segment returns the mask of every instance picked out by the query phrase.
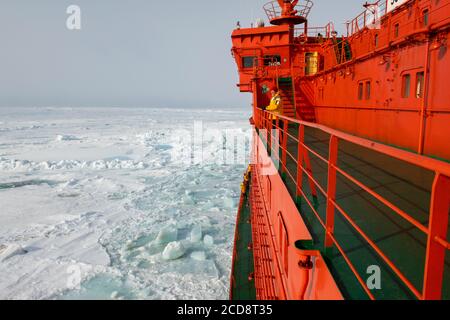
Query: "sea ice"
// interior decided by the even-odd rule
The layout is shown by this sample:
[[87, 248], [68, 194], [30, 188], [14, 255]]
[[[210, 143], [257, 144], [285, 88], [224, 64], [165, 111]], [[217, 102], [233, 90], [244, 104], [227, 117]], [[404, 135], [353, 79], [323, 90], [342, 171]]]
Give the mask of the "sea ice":
[[[160, 274], [170, 273], [178, 275], [180, 278], [180, 282], [190, 279], [194, 280], [197, 284], [206, 283], [202, 281], [213, 279], [219, 279], [220, 273], [216, 266], [215, 262], [212, 260], [208, 260], [200, 261], [193, 259], [185, 259], [181, 260], [170, 261], [172, 263], [167, 263], [160, 265]], [[210, 284], [212, 282], [207, 282]]]
[[121, 296], [120, 296], [118, 291], [114, 291], [111, 295], [110, 297], [112, 298], [110, 299], [117, 300], [121, 299]]
[[236, 203], [235, 199], [234, 199], [230, 197], [225, 197], [223, 200], [223, 204], [225, 208], [234, 208], [236, 204]]
[[168, 226], [162, 229], [161, 229], [155, 241], [156, 244], [164, 244], [176, 241], [178, 237], [178, 229], [174, 226]]
[[181, 258], [185, 253], [185, 249], [181, 242], [176, 242], [176, 241], [168, 244], [164, 250], [162, 254], [162, 258], [165, 260], [175, 260]]
[[[233, 130], [237, 127], [243, 128], [239, 135], [249, 131], [248, 116], [241, 109], [227, 110], [104, 108], [0, 108], [0, 119], [5, 123], [0, 129], [0, 182], [28, 182], [23, 188], [0, 188], [0, 295], [0, 299], [224, 299], [228, 296], [231, 257], [230, 242], [233, 237], [237, 195], [245, 166], [242, 162], [218, 167], [216, 157], [222, 158], [224, 143], [221, 139], [204, 139], [204, 156], [198, 162], [192, 159], [192, 125], [195, 120], [203, 121], [205, 129], [219, 127], [224, 130]], [[81, 289], [68, 290], [67, 280], [78, 273], [68, 274], [68, 267], [81, 267]], [[23, 245], [4, 262], [5, 250], [15, 243]], [[174, 248], [187, 259], [163, 260], [162, 254], [166, 247], [166, 255], [174, 257]], [[182, 241], [174, 247], [166, 245], [175, 241]], [[233, 152], [231, 142], [225, 152]], [[213, 236], [202, 241], [205, 233]], [[39, 128], [29, 129], [33, 124], [39, 124]], [[86, 212], [97, 212], [93, 215], [82, 215]], [[199, 236], [200, 242], [191, 242]], [[56, 182], [47, 184], [39, 181]], [[171, 226], [162, 231], [163, 226]]]
[[0, 250], [0, 262], [3, 262], [8, 259], [14, 256], [26, 254], [28, 252], [19, 245], [14, 244], [12, 245], [7, 246]]
[[205, 235], [203, 241], [206, 246], [213, 246], [214, 244], [214, 239], [213, 237], [209, 235]]
[[80, 140], [80, 139], [72, 135], [57, 135], [56, 140], [59, 141], [71, 141]]
[[197, 261], [205, 261], [206, 259], [206, 255], [204, 251], [194, 251], [196, 252], [192, 252], [190, 256], [193, 259]]
[[190, 236], [191, 243], [192, 242], [200, 242], [202, 239], [202, 229], [201, 225], [195, 225], [191, 231]]

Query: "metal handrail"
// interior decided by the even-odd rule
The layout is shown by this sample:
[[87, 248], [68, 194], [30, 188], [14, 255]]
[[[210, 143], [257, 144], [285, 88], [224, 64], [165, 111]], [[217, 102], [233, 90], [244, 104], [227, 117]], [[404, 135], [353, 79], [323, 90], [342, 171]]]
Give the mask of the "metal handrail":
[[375, 12], [368, 8], [361, 13], [356, 17], [348, 22], [347, 23], [347, 36], [351, 36], [367, 27], [370, 27], [376, 24], [377, 20], [381, 19], [385, 15], [387, 14], [387, 0], [379, 0], [371, 5]]
[[[326, 38], [330, 38], [335, 30], [334, 25], [331, 21], [330, 23], [323, 27], [308, 27], [307, 30], [307, 37], [317, 37], [321, 35], [321, 36]], [[301, 27], [303, 28], [295, 28], [294, 31], [294, 37], [300, 37], [305, 35], [305, 28]]]
[[[368, 30], [368, 28], [363, 28], [357, 32], [351, 29], [351, 22], [348, 23], [348, 36], [336, 38], [339, 41], [347, 41], [349, 44], [352, 52], [351, 59], [343, 59], [345, 56], [343, 51], [337, 43], [324, 42], [324, 47], [323, 56], [328, 57], [325, 61], [325, 67], [323, 72], [327, 72], [337, 67], [342, 66], [347, 63], [352, 63], [356, 61], [365, 59], [373, 56], [374, 52], [380, 54], [389, 50], [393, 40], [397, 46], [399, 44], [408, 42], [411, 37], [441, 28], [448, 25], [449, 16], [436, 21], [428, 27], [416, 27], [422, 18], [419, 14], [417, 17], [407, 22], [402, 23], [402, 30], [399, 37], [395, 37], [389, 30], [389, 25], [393, 24], [393, 21], [388, 22], [384, 27], [387, 32], [377, 33], [377, 44], [375, 44], [374, 38], [368, 39], [369, 47], [362, 52], [353, 52], [353, 43], [363, 30]], [[430, 11], [430, 14], [436, 14], [441, 11], [445, 7], [450, 6], [450, 3], [446, 3], [441, 6]], [[381, 23], [382, 18], [387, 15], [387, 12], [384, 8], [386, 4], [382, 3], [381, 11], [386, 13], [378, 18]], [[374, 37], [375, 32], [371, 32], [365, 37]], [[337, 59], [332, 62], [333, 56]], [[407, 32], [404, 30], [410, 30]]]
[[[442, 279], [435, 275], [443, 274], [446, 250], [450, 250], [450, 244], [447, 240], [447, 232], [446, 228], [450, 209], [450, 164], [445, 162], [423, 156], [342, 132], [319, 124], [307, 122], [275, 114], [256, 108], [255, 115], [255, 124], [257, 128], [270, 131], [276, 129], [282, 132], [280, 136], [282, 140], [277, 147], [281, 148], [282, 156], [272, 153], [281, 164], [283, 170], [296, 186], [297, 196], [302, 196], [322, 226], [325, 230], [326, 242], [329, 246], [335, 245], [358, 281], [370, 298], [374, 300], [374, 297], [352, 263], [345, 251], [334, 236], [334, 221], [335, 209], [381, 258], [401, 281], [418, 299], [439, 299], [442, 288]], [[424, 273], [424, 285], [422, 290], [418, 290], [393, 262], [359, 226], [341, 206], [335, 200], [337, 173], [389, 208], [395, 213], [426, 235], [428, 240]], [[339, 151], [338, 147], [339, 141], [345, 141], [365, 148], [375, 152], [433, 172], [435, 176], [431, 197], [429, 225], [425, 226], [410, 215], [338, 166], [337, 161]], [[311, 153], [328, 166], [327, 191], [322, 187], [301, 159], [297, 159], [297, 179], [288, 169], [286, 163], [287, 156], [293, 157], [287, 150], [287, 142], [288, 136], [298, 143], [298, 148], [304, 152]], [[316, 129], [330, 136], [328, 159], [323, 157], [307, 146], [304, 140], [304, 131], [305, 127]], [[327, 200], [327, 220], [323, 220], [301, 187], [303, 172]], [[299, 134], [298, 138], [293, 137], [288, 131], [289, 123], [296, 123], [299, 127]], [[275, 123], [271, 120], [274, 116], [278, 117]], [[284, 123], [283, 127], [279, 126], [280, 121]], [[271, 144], [268, 148], [272, 149]]]

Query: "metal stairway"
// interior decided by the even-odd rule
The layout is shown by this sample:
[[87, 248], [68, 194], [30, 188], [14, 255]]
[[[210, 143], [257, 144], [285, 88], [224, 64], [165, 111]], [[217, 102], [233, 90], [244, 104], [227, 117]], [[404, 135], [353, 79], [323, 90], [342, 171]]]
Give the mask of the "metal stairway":
[[296, 110], [293, 91], [292, 83], [290, 78], [286, 78], [288, 79], [279, 79], [279, 87], [281, 95], [282, 101], [283, 115], [288, 117], [295, 118], [296, 118]]
[[279, 88], [280, 88], [283, 107], [283, 115], [288, 117], [300, 119], [304, 121], [311, 122], [315, 122], [316, 120], [314, 108], [309, 102], [305, 95], [300, 92], [294, 95], [292, 82], [292, 78], [279, 78]]

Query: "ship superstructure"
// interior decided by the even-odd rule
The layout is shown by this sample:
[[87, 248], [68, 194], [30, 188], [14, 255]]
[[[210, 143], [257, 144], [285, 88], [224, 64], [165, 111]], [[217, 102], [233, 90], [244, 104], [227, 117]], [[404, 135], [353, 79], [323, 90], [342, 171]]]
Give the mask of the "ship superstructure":
[[[231, 298], [237, 299], [450, 299], [449, 214], [450, 208], [450, 90], [446, 90], [450, 66], [448, 43], [450, 24], [450, 0], [382, 0], [364, 5], [363, 13], [348, 22], [345, 34], [339, 34], [331, 22], [324, 27], [309, 27], [308, 16], [313, 7], [313, 1], [276, 0], [268, 3], [263, 7], [272, 26], [265, 26], [260, 22], [253, 28], [237, 28], [232, 35], [232, 52], [238, 66], [240, 91], [253, 93], [253, 115], [250, 123], [254, 126], [252, 161], [243, 189], [237, 225], [232, 277]], [[270, 102], [270, 92], [275, 86], [282, 96], [282, 112], [276, 116], [264, 109]]]

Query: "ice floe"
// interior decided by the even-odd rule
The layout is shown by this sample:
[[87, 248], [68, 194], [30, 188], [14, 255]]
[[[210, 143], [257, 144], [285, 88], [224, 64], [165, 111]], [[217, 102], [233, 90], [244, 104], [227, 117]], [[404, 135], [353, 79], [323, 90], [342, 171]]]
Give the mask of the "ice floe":
[[200, 225], [195, 225], [192, 229], [190, 233], [190, 240], [193, 242], [200, 242], [202, 238], [202, 226]]
[[204, 239], [203, 240], [203, 241], [205, 245], [210, 247], [214, 245], [214, 238], [210, 235], [205, 235]]
[[156, 244], [165, 244], [176, 241], [178, 238], [178, 229], [174, 226], [167, 226], [160, 230], [160, 231], [155, 241]]
[[163, 259], [166, 260], [175, 260], [180, 258], [184, 255], [186, 251], [182, 243], [174, 241], [175, 242], [170, 242], [165, 248], [162, 254]]
[[195, 260], [200, 261], [205, 261], [206, 259], [206, 255], [204, 251], [195, 251], [191, 253], [190, 257]]
[[12, 245], [4, 246], [2, 250], [0, 246], [0, 262], [4, 262], [6, 260], [18, 255], [23, 255], [27, 253], [27, 252], [22, 246], [15, 244], [10, 244]]

